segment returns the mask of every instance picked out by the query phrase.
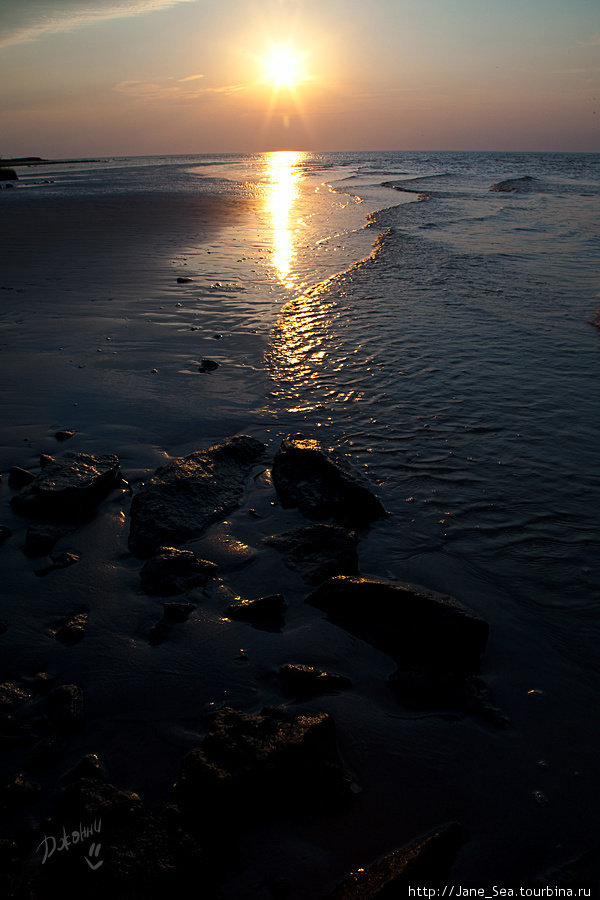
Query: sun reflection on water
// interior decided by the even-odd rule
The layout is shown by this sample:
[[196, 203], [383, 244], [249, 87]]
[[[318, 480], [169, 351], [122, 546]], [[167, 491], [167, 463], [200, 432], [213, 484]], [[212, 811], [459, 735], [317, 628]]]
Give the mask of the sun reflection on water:
[[306, 154], [299, 151], [280, 151], [267, 154], [266, 160], [268, 181], [267, 188], [266, 207], [270, 216], [273, 234], [273, 263], [280, 281], [287, 287], [293, 287], [295, 281], [292, 270], [294, 260], [296, 256], [297, 231], [292, 224], [292, 212], [299, 195], [299, 182], [301, 175], [299, 164]]

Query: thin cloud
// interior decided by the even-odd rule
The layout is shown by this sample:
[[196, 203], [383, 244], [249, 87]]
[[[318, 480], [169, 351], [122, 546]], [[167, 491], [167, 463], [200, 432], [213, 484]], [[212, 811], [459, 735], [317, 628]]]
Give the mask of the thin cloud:
[[181, 86], [181, 82], [189, 82], [198, 79], [204, 76], [190, 76], [179, 80], [176, 84], [138, 81], [125, 81], [115, 84], [113, 89], [119, 93], [144, 101], [181, 101], [188, 102], [208, 94], [232, 94], [245, 90], [247, 86], [243, 84], [238, 84], [204, 87], [191, 89]]
[[584, 40], [578, 40], [577, 43], [579, 46], [588, 47], [593, 47], [600, 46], [600, 34], [598, 34]]
[[8, 0], [0, 0], [0, 8], [3, 24], [0, 34], [0, 48], [33, 41], [48, 35], [71, 31], [86, 25], [109, 19], [130, 17], [141, 14], [160, 10], [183, 3], [198, 2], [198, 0], [112, 0], [100, 9], [92, 0], [59, 0], [49, 12], [46, 0], [20, 0], [19, 4]]
[[201, 79], [205, 77], [205, 75], [203, 74], [193, 74], [195, 75], [191, 75], [178, 79], [178, 83], [183, 83]]

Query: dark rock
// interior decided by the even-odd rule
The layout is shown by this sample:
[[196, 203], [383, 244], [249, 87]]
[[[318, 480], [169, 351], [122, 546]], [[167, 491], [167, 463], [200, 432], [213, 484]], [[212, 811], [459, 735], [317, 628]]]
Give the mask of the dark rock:
[[60, 430], [55, 433], [54, 437], [57, 441], [62, 442], [67, 440], [73, 437], [74, 433], [72, 430]]
[[229, 605], [227, 612], [228, 616], [234, 619], [247, 621], [259, 628], [271, 631], [280, 631], [285, 623], [283, 615], [286, 605], [283, 595], [275, 594], [252, 600], [243, 600]]
[[69, 730], [79, 727], [82, 722], [83, 694], [81, 688], [73, 684], [64, 684], [52, 690], [48, 695], [46, 701], [46, 708], [51, 721], [58, 727]]
[[11, 529], [4, 525], [0, 525], [0, 547], [12, 534]]
[[106, 769], [97, 754], [90, 753], [86, 755], [64, 776], [63, 781], [67, 783], [78, 781], [83, 778], [90, 779], [98, 779], [102, 781], [106, 781]]
[[22, 862], [17, 844], [13, 841], [5, 838], [0, 838], [0, 896], [4, 896], [7, 900], [11, 900], [18, 895], [13, 891], [18, 883], [22, 870]]
[[4, 167], [0, 167], [0, 181], [11, 181], [18, 180], [18, 176], [15, 170], [10, 168]]
[[141, 587], [144, 592], [152, 596], [173, 596], [206, 584], [209, 578], [214, 577], [217, 568], [214, 563], [201, 559], [189, 550], [183, 550], [170, 547], [163, 547], [158, 550], [157, 554], [145, 563], [140, 574]]
[[489, 629], [486, 622], [452, 597], [411, 585], [347, 576], [337, 576], [324, 583], [307, 598], [306, 602], [325, 611], [332, 621], [391, 656], [404, 668], [413, 664], [430, 666], [435, 669], [460, 673], [475, 673], [479, 671], [479, 659], [485, 647]]
[[164, 621], [171, 623], [181, 623], [185, 622], [196, 608], [195, 604], [172, 601], [163, 604], [164, 614]]
[[219, 363], [213, 360], [209, 359], [202, 359], [201, 363], [198, 369], [198, 371], [202, 373], [214, 371], [219, 367]]
[[[64, 822], [81, 824], [90, 830], [80, 848], [72, 844], [69, 853], [56, 853], [43, 865], [36, 866], [33, 871], [31, 897], [42, 898], [64, 897], [68, 900], [84, 897], [88, 900], [105, 900], [110, 897], [132, 900], [162, 900], [166, 897], [183, 897], [189, 895], [190, 884], [199, 885], [200, 895], [215, 899], [218, 874], [218, 847], [209, 856], [193, 836], [182, 831], [176, 819], [149, 813], [137, 793], [116, 787], [103, 777], [95, 775], [74, 779], [66, 786], [57, 808], [56, 821], [44, 824], [45, 834], [60, 835]], [[93, 859], [95, 868], [92, 872], [84, 857]]]
[[29, 526], [26, 533], [24, 551], [27, 556], [35, 558], [48, 555], [53, 548], [57, 541], [67, 533], [63, 528], [51, 525], [38, 525]]
[[10, 487], [14, 489], [21, 489], [31, 484], [36, 478], [35, 474], [30, 471], [19, 466], [13, 466], [9, 471], [9, 477], [8, 482]]
[[65, 552], [52, 554], [50, 557], [51, 562], [46, 566], [39, 569], [35, 570], [35, 575], [39, 577], [43, 577], [57, 570], [66, 568], [78, 562], [79, 556], [74, 553], [65, 551]]
[[28, 756], [26, 760], [26, 768], [30, 771], [35, 772], [46, 769], [57, 764], [60, 758], [60, 751], [59, 744], [55, 737], [46, 737], [40, 740]]
[[533, 182], [536, 180], [531, 176], [523, 176], [523, 177], [504, 180], [495, 184], [490, 187], [490, 191], [495, 192], [527, 192], [534, 189]]
[[164, 619], [157, 623], [149, 630], [148, 641], [151, 646], [157, 646], [165, 642], [169, 637], [172, 631], [172, 624]]
[[71, 452], [47, 464], [33, 482], [20, 493], [12, 498], [11, 504], [17, 513], [24, 515], [63, 517], [87, 515], [97, 504], [117, 483], [119, 471], [119, 462], [117, 457], [113, 455], [95, 457], [82, 453]]
[[194, 280], [193, 279], [189, 277], [183, 277], [181, 276], [177, 278], [177, 283], [182, 284], [186, 283], [190, 283]]
[[19, 728], [19, 722], [24, 710], [32, 699], [32, 693], [15, 682], [10, 681], [0, 682], [0, 734], [5, 736], [18, 734]]
[[52, 632], [54, 637], [58, 640], [67, 645], [73, 645], [79, 642], [85, 635], [88, 613], [80, 613], [70, 618], [63, 620], [59, 623], [57, 628]]
[[348, 797], [349, 785], [337, 753], [334, 723], [327, 713], [303, 713], [295, 715], [284, 709], [265, 709], [259, 714], [249, 714], [227, 707], [216, 713], [209, 732], [200, 746], [192, 751], [183, 759], [176, 788], [178, 805], [197, 829], [230, 828], [261, 815], [283, 812], [287, 814], [331, 807]]
[[299, 698], [313, 697], [327, 692], [343, 690], [352, 687], [352, 681], [343, 675], [324, 672], [312, 666], [297, 664], [285, 664], [280, 669], [280, 675], [287, 692]]
[[19, 773], [2, 786], [0, 790], [0, 802], [11, 808], [23, 806], [34, 801], [38, 797], [41, 792], [40, 786], [36, 783], [30, 781], [25, 774]]
[[409, 895], [408, 888], [417, 885], [424, 887], [434, 887], [446, 884], [448, 875], [461, 843], [460, 827], [454, 823], [439, 828], [407, 846], [391, 853], [367, 867], [360, 868], [349, 874], [339, 887], [328, 896], [327, 900], [392, 900]]
[[342, 527], [322, 524], [315, 524], [293, 531], [264, 538], [263, 543], [287, 553], [286, 563], [294, 570], [299, 572], [308, 583], [317, 584], [334, 575], [341, 574], [353, 575], [358, 573], [357, 541], [355, 535]]
[[173, 625], [185, 622], [196, 607], [191, 603], [184, 603], [171, 601], [163, 604], [163, 618], [153, 626], [150, 630], [148, 639], [151, 646], [158, 646], [169, 638], [171, 634]]
[[399, 669], [390, 676], [390, 685], [408, 709], [420, 709], [428, 707], [459, 707], [465, 711], [481, 718], [497, 728], [505, 728], [509, 721], [505, 714], [490, 703], [488, 691], [482, 679], [476, 676], [440, 669], [427, 664], [422, 666], [415, 665]]
[[275, 456], [272, 471], [273, 483], [283, 507], [298, 507], [307, 518], [332, 519], [341, 524], [361, 527], [386, 514], [383, 506], [346, 461], [331, 451], [324, 451], [315, 440], [296, 440], [289, 438], [283, 441]]
[[140, 555], [148, 555], [161, 546], [181, 543], [198, 536], [211, 524], [238, 506], [243, 494], [245, 481], [252, 467], [265, 449], [262, 443], [248, 436], [238, 436], [203, 451], [198, 451], [186, 457], [175, 459], [158, 469], [150, 481], [141, 488], [132, 500], [129, 544], [132, 551]]
[[50, 455], [46, 454], [40, 454], [40, 467], [43, 468], [49, 464], [55, 462], [55, 458]]

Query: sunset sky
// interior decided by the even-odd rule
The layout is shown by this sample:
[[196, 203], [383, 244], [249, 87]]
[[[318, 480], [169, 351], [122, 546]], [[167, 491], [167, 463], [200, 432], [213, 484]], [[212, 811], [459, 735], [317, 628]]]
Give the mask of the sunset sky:
[[50, 158], [141, 154], [239, 152], [278, 149], [463, 149], [600, 151], [600, 5], [597, 0], [220, 0], [106, 0], [100, 7], [96, 0], [0, 0], [0, 156], [36, 155]]

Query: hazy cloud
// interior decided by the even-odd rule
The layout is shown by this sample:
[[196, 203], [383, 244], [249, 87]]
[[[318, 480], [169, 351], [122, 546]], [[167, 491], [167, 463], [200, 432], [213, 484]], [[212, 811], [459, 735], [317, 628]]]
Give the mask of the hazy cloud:
[[600, 46], [600, 33], [587, 39], [577, 41], [577, 45], [585, 47], [595, 47]]
[[245, 90], [247, 86], [243, 84], [201, 87], [184, 87], [181, 83], [189, 83], [205, 76], [195, 75], [180, 79], [175, 83], [169, 82], [122, 81], [114, 85], [114, 90], [118, 92], [137, 99], [155, 101], [159, 100], [182, 101], [194, 100], [206, 94], [231, 94]]
[[96, 0], [59, 0], [48, 10], [48, 0], [0, 0], [0, 48], [8, 46], [32, 41], [49, 34], [70, 31], [87, 24], [114, 18], [124, 18], [167, 8], [182, 3], [198, 2], [195, 0], [108, 0], [105, 5], [98, 7]]

